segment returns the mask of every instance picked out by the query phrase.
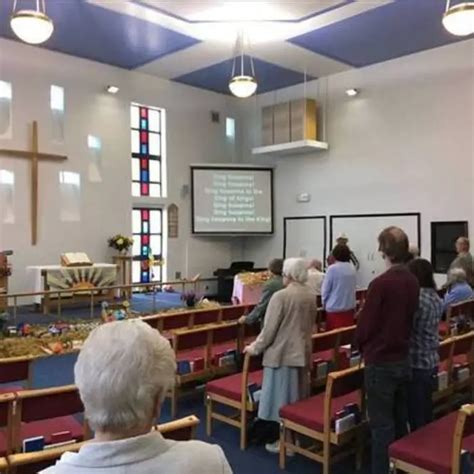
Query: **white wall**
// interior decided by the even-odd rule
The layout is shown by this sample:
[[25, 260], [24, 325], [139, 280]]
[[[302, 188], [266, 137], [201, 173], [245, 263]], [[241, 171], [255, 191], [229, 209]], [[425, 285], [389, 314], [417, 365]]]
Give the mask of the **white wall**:
[[[330, 146], [329, 151], [303, 156], [290, 156], [283, 158], [253, 157], [250, 148], [259, 144], [260, 106], [303, 96], [304, 88], [299, 86], [260, 96], [251, 103], [242, 105], [240, 113], [247, 127], [245, 131], [242, 160], [248, 162], [276, 165], [275, 182], [276, 235], [268, 239], [248, 239], [241, 250], [241, 256], [263, 264], [271, 257], [281, 255], [283, 251], [283, 216], [420, 211], [422, 215], [422, 256], [430, 257], [430, 222], [438, 220], [468, 220], [473, 235], [474, 228], [474, 39], [365, 68], [342, 73], [307, 84], [307, 96], [326, 102], [327, 140]], [[313, 196], [310, 203], [296, 203], [296, 194], [307, 191]], [[348, 98], [343, 92], [353, 86], [362, 92], [355, 98]]]
[[[166, 108], [167, 125], [168, 198], [155, 201], [159, 204], [176, 203], [179, 207], [179, 238], [169, 240], [167, 260], [168, 277], [173, 278], [177, 270], [190, 275], [198, 273], [209, 277], [218, 266], [228, 266], [231, 260], [232, 242], [224, 239], [204, 240], [190, 237], [190, 197], [181, 195], [182, 186], [189, 183], [189, 164], [201, 162], [229, 162], [236, 158], [235, 146], [225, 138], [225, 116], [232, 113], [232, 100], [221, 95], [196, 89], [143, 74], [124, 70], [1, 39], [0, 44], [0, 79], [13, 83], [13, 136], [11, 140], [0, 140], [0, 148], [25, 149], [30, 146], [29, 125], [34, 119], [39, 121], [40, 151], [69, 155], [65, 163], [41, 163], [39, 177], [39, 237], [37, 247], [32, 247], [30, 240], [30, 204], [29, 164], [24, 160], [0, 157], [0, 167], [15, 171], [15, 224], [0, 224], [0, 249], [14, 249], [11, 291], [31, 291], [26, 281], [25, 270], [28, 265], [58, 263], [60, 254], [65, 251], [86, 251], [95, 262], [110, 261], [111, 252], [107, 247], [106, 238], [116, 233], [130, 234], [132, 202], [131, 189], [129, 106], [131, 101]], [[81, 172], [82, 184], [81, 221], [77, 223], [60, 222], [58, 174], [61, 169]], [[64, 146], [52, 143], [49, 97], [51, 83], [65, 87], [66, 114]], [[99, 184], [87, 182], [87, 134], [96, 135], [102, 139], [104, 181]], [[120, 93], [113, 97], [103, 91], [107, 84], [119, 85]], [[221, 123], [216, 125], [210, 122], [210, 110], [221, 112]]]

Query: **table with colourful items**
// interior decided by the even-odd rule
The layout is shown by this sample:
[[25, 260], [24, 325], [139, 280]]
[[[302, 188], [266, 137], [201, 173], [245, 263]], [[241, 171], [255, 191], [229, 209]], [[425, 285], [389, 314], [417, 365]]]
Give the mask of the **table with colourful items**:
[[264, 284], [269, 280], [270, 276], [268, 272], [264, 271], [265, 272], [246, 272], [238, 274], [234, 277], [234, 284], [232, 298], [233, 304], [256, 304], [260, 301]]

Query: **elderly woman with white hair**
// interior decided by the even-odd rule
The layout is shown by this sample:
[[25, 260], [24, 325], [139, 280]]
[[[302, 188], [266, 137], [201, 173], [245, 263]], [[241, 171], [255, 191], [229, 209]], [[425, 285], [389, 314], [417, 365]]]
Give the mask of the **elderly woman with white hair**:
[[[276, 422], [280, 422], [279, 411], [282, 406], [295, 402], [307, 395], [307, 376], [310, 364], [311, 350], [311, 338], [317, 310], [315, 295], [307, 285], [307, 264], [302, 258], [291, 258], [284, 261], [283, 269], [283, 280], [285, 288], [275, 293], [270, 300], [267, 310], [263, 328], [255, 342], [245, 348], [245, 351], [253, 355], [263, 354], [263, 362], [264, 370], [262, 388], [258, 412], [258, 419]], [[279, 452], [279, 442], [266, 444], [266, 450], [275, 453]]]
[[197, 441], [180, 442], [165, 440], [158, 431], [151, 431], [160, 413], [160, 406], [169, 388], [174, 384], [176, 365], [175, 356], [168, 341], [144, 322], [131, 320], [104, 324], [93, 331], [85, 342], [75, 367], [75, 378], [85, 410], [85, 415], [90, 426], [95, 432], [94, 440], [84, 445], [78, 453], [65, 453], [56, 465], [42, 472], [50, 474], [118, 474], [122, 473], [145, 474], [189, 474], [196, 473], [229, 474], [233, 473], [220, 447]]
[[471, 299], [474, 299], [474, 291], [468, 283], [466, 272], [462, 268], [454, 267], [449, 270], [448, 275], [448, 282], [447, 292], [444, 298], [443, 307], [445, 311], [452, 305], [458, 303]]

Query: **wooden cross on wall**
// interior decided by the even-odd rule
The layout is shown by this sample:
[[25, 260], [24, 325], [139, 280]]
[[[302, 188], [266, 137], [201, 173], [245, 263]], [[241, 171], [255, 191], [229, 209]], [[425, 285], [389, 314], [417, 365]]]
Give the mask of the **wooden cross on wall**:
[[39, 161], [62, 161], [67, 160], [67, 156], [43, 153], [39, 153], [38, 132], [38, 126], [37, 121], [33, 121], [32, 128], [32, 151], [28, 151], [5, 149], [0, 149], [0, 155], [8, 156], [12, 158], [21, 158], [31, 160], [31, 235], [32, 245], [36, 245], [37, 241], [38, 213], [38, 167]]

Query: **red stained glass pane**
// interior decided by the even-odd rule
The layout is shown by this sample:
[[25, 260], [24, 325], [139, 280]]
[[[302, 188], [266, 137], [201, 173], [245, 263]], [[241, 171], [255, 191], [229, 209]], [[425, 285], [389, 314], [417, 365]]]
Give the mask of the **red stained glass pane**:
[[147, 143], [148, 141], [148, 133], [145, 131], [141, 131], [141, 143]]
[[149, 235], [145, 235], [147, 234], [143, 235], [142, 236], [142, 245], [148, 245], [149, 243]]
[[141, 186], [141, 193], [143, 196], [147, 196], [149, 193], [149, 187], [147, 183], [142, 183]]
[[149, 211], [145, 209], [143, 210], [142, 211], [142, 219], [145, 220], [149, 220]]
[[148, 162], [147, 164], [147, 159], [141, 159], [141, 166], [142, 170], [146, 170], [147, 168]]
[[147, 118], [147, 109], [143, 107], [141, 108], [140, 109], [140, 114], [142, 118]]

